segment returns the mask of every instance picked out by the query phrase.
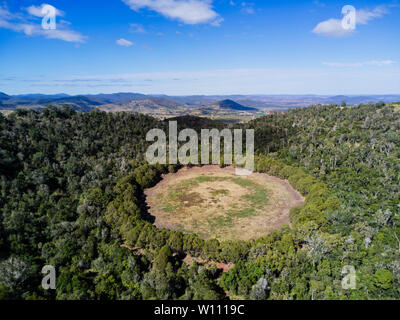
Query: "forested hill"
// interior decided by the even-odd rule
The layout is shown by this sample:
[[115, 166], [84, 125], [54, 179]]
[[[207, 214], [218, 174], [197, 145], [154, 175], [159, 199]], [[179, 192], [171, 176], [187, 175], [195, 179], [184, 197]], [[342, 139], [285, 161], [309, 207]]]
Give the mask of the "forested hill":
[[[148, 216], [142, 190], [159, 182], [161, 174], [176, 171], [179, 166], [148, 166], [144, 160], [146, 132], [156, 127], [166, 128], [166, 123], [144, 115], [100, 112], [81, 113], [69, 108], [48, 108], [38, 111], [17, 110], [7, 117], [0, 115], [0, 299], [222, 299], [228, 297], [262, 299], [400, 299], [400, 106], [381, 104], [346, 108], [332, 106], [314, 107], [266, 116], [241, 127], [256, 129], [256, 170], [286, 179], [306, 197], [305, 204], [291, 211], [291, 225], [252, 242], [204, 240], [195, 235], [155, 228]], [[57, 268], [57, 289], [46, 291], [41, 288], [41, 267], [50, 264]], [[183, 261], [186, 256], [236, 264], [233, 269], [223, 274], [214, 267], [199, 266], [196, 261], [188, 265]], [[356, 290], [344, 290], [341, 284], [345, 265], [354, 267], [357, 273]], [[180, 127], [191, 125], [182, 120]]]
[[365, 249], [373, 247], [384, 249], [373, 254], [383, 264], [393, 254], [400, 254], [400, 241], [396, 238], [399, 232], [400, 186], [400, 104], [389, 106], [382, 104], [362, 106], [351, 108], [340, 108], [336, 106], [312, 107], [302, 110], [295, 110], [282, 114], [276, 114], [258, 119], [248, 125], [255, 130], [257, 152], [262, 153], [273, 152], [276, 158], [284, 159], [286, 163], [299, 165], [327, 184], [340, 197], [342, 209], [328, 214], [327, 218], [337, 232], [348, 237]]
[[222, 109], [234, 110], [239, 111], [258, 111], [258, 109], [250, 107], [247, 107], [237, 103], [236, 102], [229, 99], [227, 99], [217, 103], [218, 106]]
[[[307, 242], [314, 245], [314, 258], [320, 261], [320, 268], [330, 269], [340, 261], [345, 261], [356, 268], [358, 278], [357, 290], [352, 296], [363, 299], [373, 298], [398, 297], [398, 292], [400, 277], [400, 104], [389, 106], [381, 103], [374, 105], [362, 105], [352, 108], [340, 108], [336, 106], [313, 107], [302, 110], [295, 110], [282, 114], [276, 114], [253, 121], [249, 126], [256, 130], [256, 146], [259, 153], [273, 152], [276, 158], [283, 159], [288, 164], [300, 165], [313, 175], [324, 182], [340, 198], [341, 206], [336, 210], [325, 212], [332, 232], [341, 236], [335, 240], [316, 231], [308, 236]], [[325, 288], [325, 294], [316, 294], [317, 298], [327, 298], [326, 293], [332, 288], [326, 280], [326, 271], [315, 273], [313, 282], [316, 292]], [[344, 244], [339, 251], [339, 242]]]

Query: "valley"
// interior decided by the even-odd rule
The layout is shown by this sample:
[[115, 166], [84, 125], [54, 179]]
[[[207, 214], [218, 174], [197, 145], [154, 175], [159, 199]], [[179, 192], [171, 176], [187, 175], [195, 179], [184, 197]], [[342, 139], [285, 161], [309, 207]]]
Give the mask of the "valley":
[[233, 167], [220, 168], [216, 166], [203, 166], [205, 167], [184, 168], [176, 173], [164, 176], [163, 180], [153, 188], [146, 190], [147, 202], [150, 208], [149, 213], [155, 217], [155, 225], [160, 228], [167, 228], [189, 233], [196, 233], [204, 239], [232, 240], [239, 239], [244, 240], [257, 239], [280, 227], [285, 224], [290, 224], [289, 217], [289, 210], [304, 203], [304, 198], [285, 181], [265, 174], [255, 173], [247, 177], [239, 177], [235, 175], [235, 171]]
[[149, 95], [137, 93], [122, 93], [72, 96], [65, 94], [43, 95], [45, 94], [9, 95], [0, 92], [0, 112], [9, 113], [13, 110], [21, 108], [33, 109], [37, 110], [50, 105], [57, 106], [67, 105], [78, 111], [87, 112], [97, 109], [108, 112], [126, 112], [147, 114], [162, 120], [187, 115], [208, 118], [230, 124], [243, 123], [274, 112], [283, 112], [297, 108], [304, 108], [310, 105], [331, 104], [336, 104], [340, 105], [344, 103], [349, 106], [361, 104], [382, 102], [391, 103], [400, 100], [400, 95], [329, 96], [307, 95], [237, 95], [203, 96], [183, 96]]

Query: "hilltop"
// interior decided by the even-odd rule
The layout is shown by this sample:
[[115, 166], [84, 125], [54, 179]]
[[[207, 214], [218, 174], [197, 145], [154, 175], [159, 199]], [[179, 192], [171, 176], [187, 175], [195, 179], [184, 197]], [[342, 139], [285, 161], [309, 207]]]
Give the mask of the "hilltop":
[[225, 99], [217, 103], [217, 106], [222, 109], [226, 109], [238, 111], [258, 111], [258, 109], [257, 108], [249, 107], [244, 106], [234, 101], [229, 99]]
[[155, 112], [162, 112], [168, 114], [174, 112], [169, 112], [175, 110], [180, 106], [174, 102], [164, 98], [153, 97], [149, 97], [145, 96], [138, 99], [132, 99], [129, 101], [102, 105], [99, 109], [103, 111], [112, 112], [119, 112], [123, 111], [128, 112], [137, 112], [141, 113], [152, 114]]
[[7, 100], [11, 97], [6, 94], [2, 92], [0, 92], [0, 101]]

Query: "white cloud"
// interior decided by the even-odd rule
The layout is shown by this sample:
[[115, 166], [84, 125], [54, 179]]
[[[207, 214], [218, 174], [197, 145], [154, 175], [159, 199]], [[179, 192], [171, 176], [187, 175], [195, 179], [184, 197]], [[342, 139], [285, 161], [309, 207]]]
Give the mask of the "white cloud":
[[340, 37], [347, 36], [353, 33], [355, 31], [350, 29], [347, 30], [342, 27], [342, 20], [336, 19], [329, 19], [318, 24], [312, 31], [313, 33], [331, 37]]
[[117, 39], [116, 44], [117, 44], [121, 46], [128, 47], [133, 46], [134, 44], [134, 43], [128, 40], [122, 38], [118, 40]]
[[81, 34], [80, 33], [73, 30], [62, 29], [50, 30], [45, 30], [41, 29], [34, 35], [42, 35], [49, 39], [57, 39], [62, 40], [68, 42], [75, 42], [80, 43], [84, 42], [85, 37]]
[[[342, 27], [342, 20], [333, 18], [328, 20], [321, 22], [312, 30], [313, 33], [330, 37], [342, 37], [352, 35], [356, 30], [349, 29], [347, 30]], [[376, 7], [372, 10], [361, 9], [356, 11], [356, 25], [366, 25], [369, 21], [380, 18], [389, 13], [389, 10], [384, 5]]]
[[6, 9], [6, 7], [3, 8], [0, 4], [0, 21], [8, 19], [11, 19], [12, 17], [11, 13]]
[[[69, 23], [65, 21], [60, 21], [57, 25], [57, 30], [46, 30], [42, 28], [40, 21], [33, 22], [29, 21], [20, 13], [16, 14], [10, 12], [7, 8], [0, 5], [0, 28], [11, 30], [15, 32], [22, 33], [28, 36], [42, 36], [48, 39], [57, 39], [69, 42], [75, 42], [80, 43], [84, 42], [86, 37], [80, 33], [76, 31], [72, 30], [68, 28]], [[31, 10], [30, 14], [36, 17], [38, 13], [35, 8]]]
[[190, 25], [208, 23], [217, 27], [223, 20], [213, 9], [212, 4], [212, 0], [121, 0], [125, 3], [133, 10], [137, 11], [144, 8], [157, 12], [168, 18], [178, 20]]
[[351, 63], [335, 62], [323, 62], [324, 65], [334, 67], [354, 67], [373, 66], [387, 66], [392, 65], [397, 63], [396, 61], [390, 60], [370, 60], [372, 61], [356, 62]]
[[[35, 6], [33, 5], [25, 9], [31, 15], [37, 17], [44, 17], [44, 15], [42, 12], [42, 8], [46, 5], [45, 3], [40, 6]], [[63, 16], [65, 15], [64, 12], [56, 8], [56, 12], [57, 16]]]
[[356, 18], [357, 24], [363, 24], [363, 25], [367, 24], [371, 20], [380, 18], [389, 13], [388, 9], [384, 6], [379, 6], [370, 11], [362, 9], [361, 10], [357, 10]]
[[134, 33], [139, 33], [143, 34], [147, 33], [147, 32], [142, 25], [138, 24], [130, 24], [130, 31]]

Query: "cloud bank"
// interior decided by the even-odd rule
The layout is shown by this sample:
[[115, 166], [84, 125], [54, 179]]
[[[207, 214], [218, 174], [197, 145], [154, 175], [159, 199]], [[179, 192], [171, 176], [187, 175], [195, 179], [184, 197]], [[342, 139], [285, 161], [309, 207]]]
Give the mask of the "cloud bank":
[[[387, 68], [357, 68], [350, 72], [345, 68], [318, 68], [314, 69], [306, 68], [295, 69], [291, 68], [230, 69], [224, 69], [188, 71], [143, 72], [120, 74], [72, 75], [58, 78], [32, 79], [30, 83], [24, 84], [28, 92], [30, 87], [47, 92], [57, 93], [61, 88], [71, 94], [94, 93], [103, 92], [107, 93], [118, 92], [122, 90], [129, 92], [139, 92], [147, 94], [193, 95], [212, 94], [320, 94], [324, 95], [341, 94], [399, 94], [400, 68], [399, 64], [395, 64]], [[4, 86], [4, 91], [15, 92], [15, 82], [11, 82], [9, 86]]]
[[397, 63], [396, 61], [390, 60], [370, 60], [372, 61], [356, 62], [351, 63], [343, 62], [323, 62], [324, 65], [334, 67], [355, 67], [372, 66], [376, 66], [380, 67], [385, 66], [389, 66]]

